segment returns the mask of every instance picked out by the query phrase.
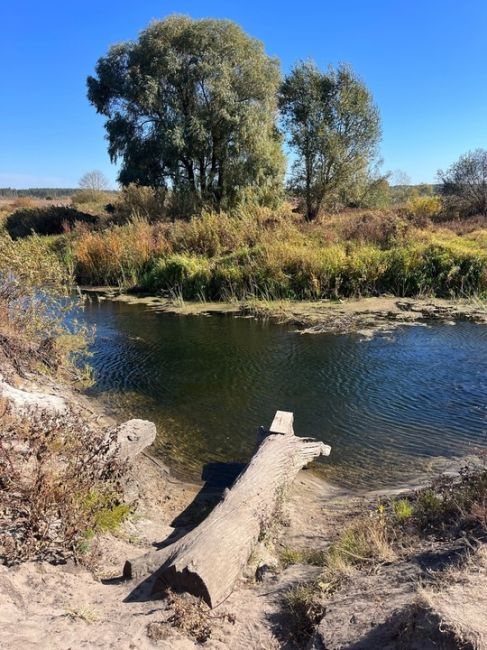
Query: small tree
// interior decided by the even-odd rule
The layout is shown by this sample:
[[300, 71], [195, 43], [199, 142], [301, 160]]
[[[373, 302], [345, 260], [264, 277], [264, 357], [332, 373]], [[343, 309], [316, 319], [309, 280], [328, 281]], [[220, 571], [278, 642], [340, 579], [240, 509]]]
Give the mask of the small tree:
[[447, 208], [463, 216], [468, 216], [476, 214], [487, 216], [487, 151], [479, 148], [462, 156], [445, 171], [439, 170], [438, 177], [441, 184], [440, 190]]
[[380, 123], [378, 111], [374, 105], [369, 91], [348, 66], [342, 64], [336, 68], [330, 67], [326, 73], [321, 72], [314, 63], [306, 62], [297, 65], [286, 78], [281, 88], [279, 103], [285, 129], [289, 135], [289, 143], [296, 153], [296, 159], [292, 171], [291, 188], [304, 199], [306, 219], [314, 219], [325, 201], [329, 203], [339, 200], [340, 193], [346, 192], [355, 178], [363, 176], [374, 156], [380, 135]]
[[86, 190], [93, 193], [100, 192], [108, 189], [110, 184], [107, 178], [101, 171], [97, 170], [93, 170], [86, 173], [82, 176], [79, 182], [79, 186], [82, 190]]

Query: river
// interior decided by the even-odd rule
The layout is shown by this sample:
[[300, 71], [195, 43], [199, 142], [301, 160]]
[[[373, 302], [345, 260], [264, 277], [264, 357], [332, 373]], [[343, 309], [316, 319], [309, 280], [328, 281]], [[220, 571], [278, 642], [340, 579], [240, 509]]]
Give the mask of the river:
[[153, 452], [160, 455], [176, 473], [187, 478], [200, 478], [202, 467], [209, 462], [247, 461], [253, 451], [258, 425], [269, 425], [276, 409], [294, 411], [296, 433], [321, 439], [332, 446], [332, 455], [318, 465], [318, 470], [332, 483], [348, 487], [377, 488], [406, 481], [423, 471], [433, 468], [437, 460], [475, 453], [487, 443], [487, 327], [466, 322], [409, 327], [365, 341], [358, 335], [299, 335], [289, 327], [227, 315], [207, 317], [183, 316], [159, 312], [148, 306], [94, 299], [85, 306], [86, 321], [97, 326], [92, 360], [97, 383], [88, 391], [102, 400], [117, 417], [141, 417], [155, 421], [159, 433]]

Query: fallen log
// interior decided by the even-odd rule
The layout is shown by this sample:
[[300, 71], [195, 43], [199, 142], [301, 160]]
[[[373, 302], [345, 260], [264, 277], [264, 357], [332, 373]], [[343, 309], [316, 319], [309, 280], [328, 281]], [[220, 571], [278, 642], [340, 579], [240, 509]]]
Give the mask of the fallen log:
[[201, 524], [173, 544], [160, 550], [152, 551], [139, 558], [126, 562], [123, 575], [128, 578], [141, 578], [155, 572], [159, 581], [177, 591], [188, 592], [205, 600], [210, 607], [215, 607], [229, 595], [248, 560], [261, 532], [272, 518], [284, 490], [294, 479], [298, 471], [319, 455], [329, 455], [330, 447], [319, 441], [294, 436], [292, 413], [278, 411], [268, 432], [261, 432], [261, 441], [251, 461], [237, 479], [231, 489], [227, 489], [223, 499]]

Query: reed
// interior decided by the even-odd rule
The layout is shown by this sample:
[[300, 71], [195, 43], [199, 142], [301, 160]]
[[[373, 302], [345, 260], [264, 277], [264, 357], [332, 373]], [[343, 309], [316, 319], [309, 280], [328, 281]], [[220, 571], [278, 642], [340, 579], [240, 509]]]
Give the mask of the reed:
[[206, 213], [187, 222], [152, 224], [140, 219], [99, 231], [80, 229], [70, 236], [70, 255], [78, 280], [83, 283], [118, 285], [127, 288], [140, 287], [155, 292], [176, 292], [184, 299], [226, 300], [255, 298], [295, 300], [369, 296], [390, 293], [399, 296], [431, 295], [444, 297], [486, 294], [487, 288], [487, 229], [480, 228], [466, 233], [431, 223], [421, 228], [401, 212], [357, 211], [325, 218], [312, 225], [304, 223], [285, 205], [279, 212], [265, 208], [246, 208], [231, 214]]

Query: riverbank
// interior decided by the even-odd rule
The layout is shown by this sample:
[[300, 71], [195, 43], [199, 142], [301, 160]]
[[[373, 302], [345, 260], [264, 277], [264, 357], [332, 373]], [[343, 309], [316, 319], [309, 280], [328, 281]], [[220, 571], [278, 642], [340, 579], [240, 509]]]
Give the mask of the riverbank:
[[[142, 589], [134, 599], [134, 583], [121, 580], [123, 563], [184, 534], [206, 517], [221, 496], [222, 484], [217, 489], [175, 480], [161, 461], [139, 453], [123, 474], [123, 498], [130, 501], [132, 513], [117, 528], [91, 537], [82, 561], [70, 559], [56, 566], [46, 561], [29, 561], [9, 567], [0, 567], [2, 641], [13, 650], [48, 647], [57, 650], [73, 647], [190, 649], [201, 646], [217, 650], [277, 649], [361, 647], [366, 649], [408, 647], [483, 648], [482, 612], [487, 596], [487, 564], [478, 529], [462, 523], [462, 535], [451, 523], [438, 529], [434, 517], [441, 512], [436, 497], [415, 497], [409, 502], [410, 487], [389, 491], [355, 493], [331, 486], [311, 472], [302, 470], [290, 488], [271, 526], [266, 529], [232, 595], [214, 612], [190, 596], [170, 594], [161, 600], [152, 598]], [[33, 404], [70, 410], [94, 428], [112, 424], [96, 402], [87, 400], [57, 381], [16, 379], [8, 372], [10, 391], [2, 384], [2, 397], [9, 402], [13, 393], [15, 408]], [[424, 513], [428, 503], [428, 534], [416, 532], [410, 512]], [[399, 634], [404, 645], [396, 644]]]
[[455, 299], [423, 298], [409, 299], [387, 296], [364, 298], [358, 300], [286, 301], [246, 301], [218, 302], [171, 300], [156, 296], [122, 293], [111, 287], [81, 287], [84, 292], [97, 294], [98, 298], [146, 306], [157, 311], [189, 316], [229, 315], [241, 317], [253, 317], [257, 319], [267, 319], [294, 327], [302, 334], [335, 333], [350, 333], [355, 332], [365, 337], [369, 337], [381, 332], [391, 331], [399, 327], [414, 325], [426, 325], [432, 322], [440, 322], [453, 324], [457, 321], [468, 320], [472, 322], [487, 323], [487, 302], [470, 299]]

